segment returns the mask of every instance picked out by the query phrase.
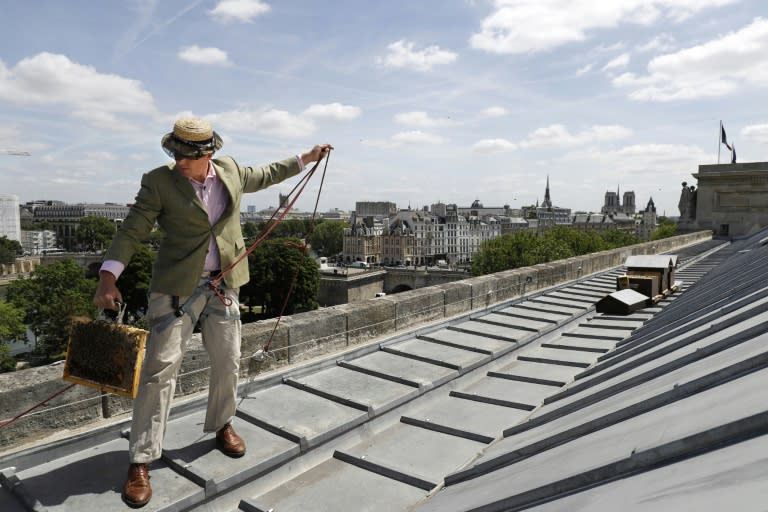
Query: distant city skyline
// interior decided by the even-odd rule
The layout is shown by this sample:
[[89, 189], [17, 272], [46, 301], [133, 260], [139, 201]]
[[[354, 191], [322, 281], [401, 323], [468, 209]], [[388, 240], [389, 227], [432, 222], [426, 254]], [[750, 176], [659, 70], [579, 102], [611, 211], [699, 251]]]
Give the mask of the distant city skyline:
[[[304, 0], [133, 0], [104, 4], [83, 0], [15, 2], [0, 38], [0, 178], [3, 193], [18, 195], [22, 202], [51, 198], [69, 202], [132, 202], [143, 173], [167, 162], [158, 142], [181, 114], [207, 117], [225, 140], [224, 151], [246, 165], [267, 163], [303, 151], [319, 142], [333, 142], [334, 147], [319, 208], [353, 210], [355, 201], [393, 201], [400, 207], [420, 208], [438, 202], [520, 206], [542, 201], [548, 175], [553, 203], [576, 210], [599, 210], [606, 190], [635, 191], [638, 206], [653, 198], [659, 212], [675, 217], [682, 181], [692, 184], [699, 165], [730, 161], [731, 153], [720, 141], [720, 120], [740, 162], [764, 161], [768, 135], [768, 114], [754, 106], [764, 104], [768, 79], [768, 24], [764, 2], [753, 0], [446, 0], [323, 3]], [[279, 192], [288, 193], [295, 179], [245, 199], [243, 208], [277, 206]], [[314, 180], [296, 207], [312, 211], [319, 179]]]

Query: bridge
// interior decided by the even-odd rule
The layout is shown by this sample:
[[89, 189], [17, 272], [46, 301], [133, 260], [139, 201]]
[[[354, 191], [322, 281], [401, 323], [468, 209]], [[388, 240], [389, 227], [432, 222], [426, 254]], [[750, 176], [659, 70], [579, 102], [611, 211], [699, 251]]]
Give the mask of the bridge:
[[424, 267], [414, 268], [381, 268], [366, 270], [360, 269], [340, 268], [328, 269], [321, 272], [320, 286], [318, 296], [318, 301], [321, 306], [327, 306], [364, 301], [375, 297], [380, 293], [392, 294], [425, 287], [445, 284], [470, 277], [468, 272]]

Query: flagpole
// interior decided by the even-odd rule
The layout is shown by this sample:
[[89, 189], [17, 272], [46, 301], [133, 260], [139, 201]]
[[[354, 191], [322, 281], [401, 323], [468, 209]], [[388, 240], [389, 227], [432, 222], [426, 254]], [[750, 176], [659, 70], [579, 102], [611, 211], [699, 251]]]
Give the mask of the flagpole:
[[718, 159], [717, 163], [720, 164], [720, 155], [722, 140], [722, 131], [723, 129], [722, 124], [722, 120], [720, 120], [720, 128], [718, 134]]

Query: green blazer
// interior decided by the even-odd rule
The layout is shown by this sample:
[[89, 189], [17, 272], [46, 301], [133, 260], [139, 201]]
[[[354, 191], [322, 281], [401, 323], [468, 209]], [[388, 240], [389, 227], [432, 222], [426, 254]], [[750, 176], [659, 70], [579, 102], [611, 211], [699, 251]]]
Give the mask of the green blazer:
[[[246, 250], [240, 223], [240, 206], [242, 194], [263, 189], [299, 173], [301, 169], [295, 157], [261, 167], [241, 167], [231, 156], [210, 160], [229, 195], [229, 203], [216, 225], [210, 225], [206, 209], [188, 179], [181, 175], [173, 163], [157, 168], [143, 175], [140, 189], [132, 206], [105, 255], [105, 259], [117, 260], [127, 265], [140, 244], [148, 237], [156, 222], [164, 233], [154, 265], [150, 291], [181, 296], [190, 296], [196, 287], [203, 269], [211, 235], [215, 236], [219, 248], [222, 268], [227, 266]], [[248, 282], [249, 278], [247, 257], [222, 279], [227, 286], [237, 288]]]

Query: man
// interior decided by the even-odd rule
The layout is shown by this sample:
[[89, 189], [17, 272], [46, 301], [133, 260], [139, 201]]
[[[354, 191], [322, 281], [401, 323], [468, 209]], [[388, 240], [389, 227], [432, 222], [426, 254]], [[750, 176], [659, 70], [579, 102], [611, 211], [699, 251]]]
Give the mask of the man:
[[299, 173], [308, 163], [321, 160], [334, 148], [328, 144], [317, 145], [302, 155], [261, 167], [243, 167], [230, 157], [213, 159], [213, 154], [222, 147], [223, 141], [207, 121], [197, 118], [186, 118], [177, 120], [172, 131], [162, 138], [161, 146], [176, 163], [159, 167], [144, 175], [135, 202], [105, 256], [94, 301], [101, 309], [116, 309], [123, 298], [115, 283], [138, 246], [146, 239], [157, 222], [164, 234], [153, 268], [148, 314], [150, 333], [137, 396], [134, 403], [129, 449], [130, 465], [122, 499], [131, 507], [140, 507], [149, 502], [152, 492], [149, 480], [148, 464], [160, 458], [171, 401], [184, 349], [198, 320], [211, 365], [208, 403], [204, 431], [216, 433], [217, 446], [226, 456], [239, 457], [245, 454], [246, 446], [231, 424], [236, 412], [236, 397], [240, 352], [239, 288], [249, 280], [247, 257], [227, 271], [221, 278], [218, 294], [205, 285], [246, 251], [240, 225], [240, 202], [243, 193], [255, 192]]

